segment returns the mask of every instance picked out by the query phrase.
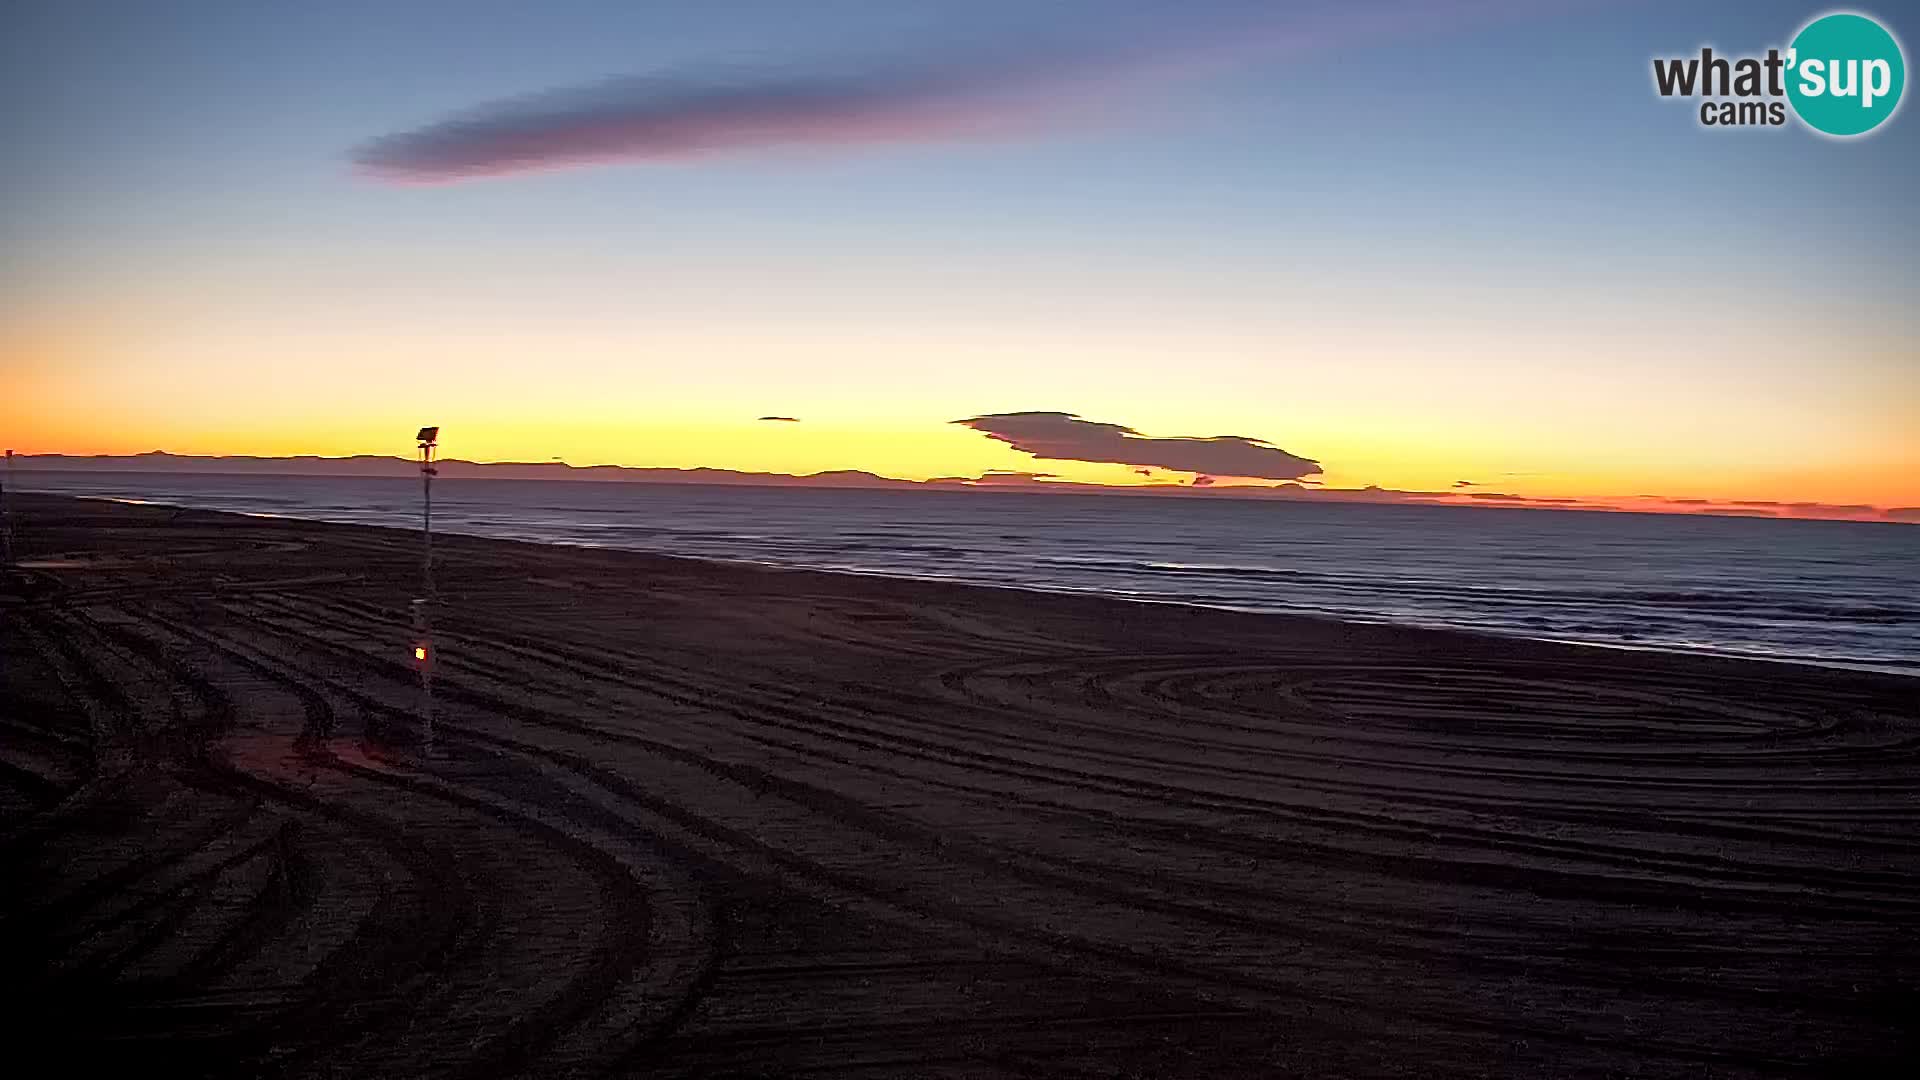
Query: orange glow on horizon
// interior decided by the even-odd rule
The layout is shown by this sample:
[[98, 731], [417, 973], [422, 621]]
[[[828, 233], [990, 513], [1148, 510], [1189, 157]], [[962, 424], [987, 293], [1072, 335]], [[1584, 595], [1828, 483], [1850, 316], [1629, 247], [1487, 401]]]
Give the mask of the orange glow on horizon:
[[[739, 382], [666, 396], [625, 375], [593, 394], [565, 382], [505, 378], [500, 357], [469, 378], [409, 367], [399, 344], [335, 368], [321, 355], [269, 371], [236, 361], [189, 368], [129, 360], [141, 347], [130, 329], [108, 325], [78, 337], [32, 327], [0, 332], [0, 432], [21, 453], [135, 454], [158, 450], [191, 455], [413, 457], [410, 436], [425, 416], [445, 425], [444, 455], [453, 460], [726, 470], [794, 475], [853, 470], [909, 481], [1037, 474], [1037, 482], [1127, 487], [1193, 483], [1193, 474], [1119, 464], [1034, 459], [951, 420], [1037, 401], [1034, 389], [955, 385], [932, 397], [952, 402], [935, 407], [907, 388], [854, 393], [842, 387], [776, 391], [749, 405]], [[1897, 382], [1853, 417], [1780, 409], [1749, 434], [1735, 417], [1694, 414], [1655, 426], [1649, 413], [1618, 434], [1606, 429], [1607, 413], [1564, 417], [1383, 399], [1342, 413], [1328, 405], [1265, 416], [1262, 394], [1213, 394], [1200, 406], [1086, 381], [1045, 392], [1092, 420], [1127, 424], [1157, 437], [1225, 431], [1260, 439], [1323, 462], [1318, 487], [1365, 499], [1365, 487], [1420, 494], [1400, 498], [1468, 505], [1524, 505], [1520, 500], [1578, 500], [1583, 508], [1873, 518], [1885, 509], [1920, 507], [1920, 413]], [[796, 415], [798, 423], [759, 422], [762, 414]], [[1271, 482], [1220, 477], [1218, 487]]]

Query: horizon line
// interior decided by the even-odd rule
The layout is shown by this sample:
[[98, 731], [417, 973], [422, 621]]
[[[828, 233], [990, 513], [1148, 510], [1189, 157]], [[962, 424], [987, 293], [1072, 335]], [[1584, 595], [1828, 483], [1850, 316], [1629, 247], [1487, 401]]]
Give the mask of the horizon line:
[[[1644, 514], [1784, 520], [1816, 520], [1890, 524], [1920, 524], [1920, 508], [1775, 500], [1711, 500], [1658, 495], [1537, 497], [1482, 491], [1388, 489], [1372, 485], [1355, 488], [1329, 488], [1292, 482], [1220, 482], [1220, 478], [1198, 476], [1186, 483], [1111, 484], [1039, 478], [1028, 474], [988, 471], [976, 477], [944, 476], [920, 480], [888, 476], [863, 469], [836, 469], [791, 473], [714, 467], [642, 466], [608, 463], [577, 465], [563, 461], [481, 461], [446, 457], [435, 462], [446, 479], [460, 479], [463, 471], [531, 470], [543, 475], [469, 476], [464, 478], [672, 484], [839, 490], [992, 491], [1025, 494], [1077, 494], [1139, 497], [1222, 498], [1269, 502], [1307, 502]], [[228, 472], [217, 468], [121, 470], [81, 465], [54, 466], [40, 471], [77, 473], [118, 471], [220, 475], [275, 475], [273, 464], [310, 462], [322, 465], [361, 462], [377, 464], [383, 472], [294, 471], [277, 474], [348, 478], [406, 478], [418, 472], [415, 458], [373, 453], [268, 455], [181, 454], [159, 449], [130, 454], [13, 453], [16, 466], [31, 469], [30, 462], [151, 462], [156, 459], [203, 464], [248, 463], [252, 469]], [[582, 472], [618, 474], [612, 479], [567, 475]]]

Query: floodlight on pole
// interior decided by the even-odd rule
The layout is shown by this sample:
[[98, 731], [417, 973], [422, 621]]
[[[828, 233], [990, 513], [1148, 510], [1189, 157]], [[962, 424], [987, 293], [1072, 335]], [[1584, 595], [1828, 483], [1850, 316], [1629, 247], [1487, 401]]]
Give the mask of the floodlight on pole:
[[433, 464], [439, 430], [437, 426], [421, 427], [416, 435], [420, 456], [420, 469], [423, 487], [423, 520], [422, 593], [412, 603], [417, 638], [413, 647], [413, 658], [420, 675], [422, 694], [422, 743], [424, 752], [431, 755], [434, 739], [434, 712], [432, 690], [432, 670], [436, 654], [432, 642], [430, 607], [435, 599], [432, 571], [431, 504], [431, 480], [438, 473]]

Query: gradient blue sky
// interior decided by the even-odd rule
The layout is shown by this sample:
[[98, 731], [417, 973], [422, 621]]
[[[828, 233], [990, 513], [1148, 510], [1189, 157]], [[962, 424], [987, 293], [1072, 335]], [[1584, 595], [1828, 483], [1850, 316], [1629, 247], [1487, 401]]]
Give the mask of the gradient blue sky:
[[[1687, 104], [1654, 97], [1650, 56], [1778, 46], [1822, 7], [1788, 3], [1475, 4], [1124, 95], [1099, 123], [1027, 138], [771, 152], [505, 177], [440, 187], [394, 187], [354, 175], [347, 159], [360, 144], [495, 100], [627, 74], [728, 64], [823, 69], [844, 61], [1031, 37], [1156, 35], [1192, 24], [1169, 5], [1125, 2], [255, 3], [12, 3], [0, 19], [4, 216], [0, 346], [14, 443], [41, 450], [398, 451], [388, 430], [429, 415], [466, 439], [461, 456], [936, 475], [1033, 463], [947, 420], [1015, 409], [1060, 409], [1162, 435], [1251, 435], [1325, 462], [1330, 483], [1413, 487], [1504, 474], [1526, 491], [1920, 503], [1920, 214], [1911, 195], [1920, 146], [1911, 105], [1874, 137], [1839, 143], [1798, 130], [1702, 131]], [[751, 423], [766, 412], [803, 418], [777, 433]], [[1913, 36], [1907, 9], [1884, 8], [1894, 32]], [[1205, 4], [1207, 18], [1261, 7]]]

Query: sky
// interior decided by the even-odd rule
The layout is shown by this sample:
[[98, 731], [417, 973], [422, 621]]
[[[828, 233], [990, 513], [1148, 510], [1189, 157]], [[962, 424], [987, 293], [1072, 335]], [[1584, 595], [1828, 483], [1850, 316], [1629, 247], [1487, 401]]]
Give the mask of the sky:
[[[1191, 483], [1215, 464], [1331, 489], [1476, 490], [1527, 496], [1920, 506], [1920, 210], [1912, 196], [1920, 133], [1910, 107], [1865, 139], [1827, 140], [1799, 127], [1703, 130], [1690, 103], [1655, 96], [1650, 58], [1779, 47], [1824, 7], [1766, 2], [1330, 4], [867, 0], [517, 3], [25, 2], [0, 19], [0, 439], [24, 453], [409, 454], [413, 429], [434, 422], [451, 457], [805, 473], [849, 468], [909, 479], [1027, 472], [1089, 483]], [[1907, 8], [1880, 11], [1896, 34], [1920, 35]]]

